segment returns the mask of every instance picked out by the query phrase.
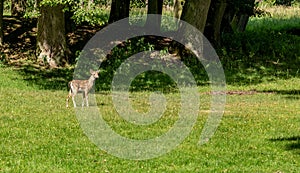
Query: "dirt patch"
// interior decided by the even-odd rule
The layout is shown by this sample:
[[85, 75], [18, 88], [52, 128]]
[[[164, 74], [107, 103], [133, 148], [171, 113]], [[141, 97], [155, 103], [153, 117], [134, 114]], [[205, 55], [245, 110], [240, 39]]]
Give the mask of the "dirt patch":
[[249, 95], [260, 94], [264, 93], [262, 94], [272, 94], [275, 92], [264, 92], [253, 90], [249, 90], [251, 91], [223, 91], [225, 92], [220, 91], [214, 92], [216, 91], [211, 92], [207, 92], [206, 94], [217, 95], [223, 95], [221, 94], [225, 95], [223, 94], [230, 95]]

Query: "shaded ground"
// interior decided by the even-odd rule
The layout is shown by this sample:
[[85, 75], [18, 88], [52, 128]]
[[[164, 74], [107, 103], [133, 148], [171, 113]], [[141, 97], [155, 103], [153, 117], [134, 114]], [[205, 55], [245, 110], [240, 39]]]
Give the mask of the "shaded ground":
[[[73, 70], [69, 68], [52, 69], [48, 69], [44, 66], [40, 66], [37, 60], [36, 46], [37, 24], [37, 19], [27, 19], [8, 16], [4, 16], [4, 45], [0, 49], [0, 61], [4, 64], [12, 66], [21, 73], [25, 81], [27, 81], [29, 85], [36, 85], [43, 89], [66, 89], [66, 83], [72, 78]], [[87, 41], [97, 32], [100, 28], [88, 26], [79, 26], [81, 27], [75, 28], [73, 32], [67, 33], [67, 43], [69, 48], [72, 53], [69, 63], [74, 63], [75, 58], [77, 51], [82, 49]]]
[[277, 142], [285, 142], [286, 144], [286, 149], [288, 150], [292, 150], [299, 154], [300, 154], [300, 136], [293, 136], [289, 137], [284, 137], [274, 138], [270, 139], [270, 141]]
[[[4, 61], [9, 64], [17, 66], [22, 64], [22, 60], [37, 60], [36, 46], [37, 24], [37, 19], [28, 19], [20, 18], [9, 16], [4, 16], [4, 46], [1, 47], [1, 55], [2, 53], [1, 61]], [[76, 51], [77, 50], [81, 50], [84, 46], [87, 41], [101, 28], [99, 27], [81, 26], [76, 28], [75, 28], [73, 32], [67, 33], [67, 43], [69, 48], [73, 54], [71, 55], [70, 60], [72, 64]]]
[[[253, 31], [242, 33], [238, 33], [224, 38], [227, 44], [222, 48], [217, 51], [223, 66], [225, 72], [227, 84], [238, 85], [242, 85], [257, 84], [263, 82], [296, 77], [300, 76], [300, 40], [298, 28], [288, 29], [289, 30], [271, 31]], [[5, 45], [0, 48], [0, 61], [5, 64], [18, 68], [19, 71], [30, 84], [35, 84], [44, 89], [60, 89], [65, 88], [68, 80], [72, 79], [73, 72], [72, 68], [47, 69], [37, 63], [36, 43], [37, 19], [22, 19], [8, 16], [4, 16], [4, 22], [5, 38], [4, 36]], [[107, 67], [101, 74], [102, 79], [99, 83], [96, 89], [108, 89], [111, 81], [114, 70], [122, 60], [126, 59], [126, 57], [142, 51], [149, 50], [145, 45], [151, 46], [154, 45], [151, 49], [168, 51], [168, 53], [178, 53], [178, 49], [184, 48], [177, 45], [170, 39], [161, 38], [148, 36], [144, 38], [143, 45], [137, 37], [126, 43], [120, 43], [116, 48], [114, 54], [108, 55], [108, 61], [101, 64]], [[69, 58], [70, 64], [74, 64], [75, 60], [86, 43], [95, 33], [101, 29], [100, 27], [82, 26], [78, 26], [73, 32], [67, 33], [67, 44], [72, 53], [72, 57]], [[141, 90], [156, 87], [163, 87], [175, 83], [167, 78], [166, 79], [157, 74], [152, 74], [139, 78], [135, 81], [137, 90]], [[189, 58], [182, 60], [187, 64], [193, 66], [190, 70], [196, 74], [195, 78], [199, 84], [207, 84], [207, 75], [201, 64], [198, 64], [187, 56], [180, 56]], [[226, 94], [235, 94], [242, 95], [251, 93], [230, 92]], [[150, 77], [154, 78], [152, 81]]]

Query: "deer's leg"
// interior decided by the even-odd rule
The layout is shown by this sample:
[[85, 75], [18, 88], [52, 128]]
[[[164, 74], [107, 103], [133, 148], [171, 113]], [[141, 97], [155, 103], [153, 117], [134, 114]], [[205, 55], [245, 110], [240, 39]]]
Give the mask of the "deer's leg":
[[69, 105], [68, 105], [70, 97], [72, 97], [72, 93], [70, 88], [70, 90], [66, 100], [66, 107], [69, 107]]
[[82, 107], [84, 107], [84, 103], [86, 95], [85, 96], [85, 92], [83, 92], [82, 103]]
[[75, 94], [73, 94], [72, 97], [72, 99], [74, 107], [76, 107], [75, 96]]
[[70, 86], [71, 88], [69, 94], [72, 98], [73, 103], [74, 107], [76, 107], [75, 96], [77, 93], [77, 91], [76, 86], [75, 88], [71, 82]]
[[88, 93], [86, 93], [86, 98], [85, 96], [86, 102], [86, 106], [89, 107], [88, 97]]

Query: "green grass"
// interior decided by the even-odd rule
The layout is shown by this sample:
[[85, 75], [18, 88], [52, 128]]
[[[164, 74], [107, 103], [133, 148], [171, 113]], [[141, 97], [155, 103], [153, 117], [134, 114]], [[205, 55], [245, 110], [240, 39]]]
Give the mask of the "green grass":
[[257, 84], [262, 82], [273, 81], [280, 79], [287, 79], [297, 77], [299, 77], [300, 51], [300, 38], [299, 34], [300, 22], [299, 14], [300, 8], [296, 6], [292, 8], [282, 7], [269, 7], [264, 10], [270, 13], [271, 16], [255, 17], [251, 17], [245, 32], [232, 34], [224, 35], [224, 47], [218, 51], [225, 71], [228, 84], [236, 85], [241, 86], [239, 85]]
[[[235, 35], [230, 39], [236, 42], [230, 43], [221, 56], [227, 80], [227, 91], [256, 91], [254, 95], [242, 94], [227, 95], [226, 109], [220, 125], [215, 134], [207, 144], [201, 146], [197, 145], [202, 129], [207, 119], [211, 100], [208, 86], [199, 86], [199, 92], [201, 96], [201, 107], [196, 124], [191, 133], [181, 144], [168, 154], [150, 160], [136, 161], [117, 158], [101, 150], [90, 141], [81, 128], [74, 110], [65, 108], [65, 101], [67, 93], [66, 85], [72, 76], [72, 69], [38, 70], [32, 66], [26, 65], [21, 68], [11, 67], [0, 64], [0, 172], [165, 172], [265, 172], [269, 173], [282, 172], [300, 172], [300, 110], [299, 45], [299, 36], [290, 34], [286, 31], [297, 25], [296, 18], [287, 19], [287, 23], [277, 27], [276, 18], [272, 19], [268, 25], [259, 21], [264, 19], [251, 19], [250, 25], [245, 33]], [[138, 126], [127, 122], [119, 117], [113, 106], [109, 91], [96, 91], [97, 105], [103, 114], [103, 117], [112, 128], [121, 135], [135, 139], [147, 139], [155, 137], [164, 133], [173, 126], [178, 117], [180, 94], [175, 92], [166, 92], [165, 96], [168, 102], [167, 109], [162, 118], [156, 123], [145, 126]], [[130, 94], [132, 106], [140, 112], [146, 112], [150, 107], [148, 100], [149, 92], [141, 89]], [[102, 84], [99, 79], [96, 84], [98, 90]], [[262, 29], [255, 30], [255, 26]]]
[[[257, 85], [250, 85], [246, 87], [228, 86], [228, 90], [244, 90], [255, 89], [262, 92], [254, 95], [228, 95], [225, 114], [219, 127], [212, 139], [207, 144], [200, 146], [196, 145], [208, 114], [210, 95], [201, 92], [201, 109], [198, 120], [189, 137], [173, 151], [161, 157], [143, 161], [134, 161], [122, 159], [112, 156], [100, 150], [93, 144], [88, 139], [84, 134], [76, 118], [74, 110], [65, 108], [66, 90], [48, 90], [40, 89], [39, 84], [29, 85], [24, 75], [20, 70], [8, 67], [0, 67], [0, 134], [1, 138], [0, 167], [0, 172], [274, 172], [278, 171], [285, 172], [299, 172], [300, 150], [299, 136], [300, 124], [299, 111], [300, 113], [299, 98], [300, 78], [295, 78], [275, 81], [271, 83], [261, 83]], [[170, 128], [177, 119], [176, 113], [179, 97], [178, 93], [165, 94], [169, 105], [164, 117], [155, 124], [144, 127], [130, 124], [119, 118], [113, 108], [109, 92], [99, 92], [97, 96], [98, 106], [104, 114], [104, 119], [120, 134], [131, 138], [142, 139], [151, 138], [163, 133]], [[135, 108], [141, 112], [147, 111], [149, 107], [147, 100], [148, 92], [133, 92], [130, 98]], [[199, 88], [199, 91], [207, 91], [207, 88]]]
[[268, 13], [266, 14], [268, 15], [261, 17], [254, 17], [250, 18], [249, 24], [247, 26], [247, 30], [251, 31], [270, 30], [280, 31], [293, 28], [299, 28], [300, 26], [300, 17], [299, 19], [300, 13], [300, 6], [290, 7], [275, 6], [271, 7], [263, 8], [261, 9]]

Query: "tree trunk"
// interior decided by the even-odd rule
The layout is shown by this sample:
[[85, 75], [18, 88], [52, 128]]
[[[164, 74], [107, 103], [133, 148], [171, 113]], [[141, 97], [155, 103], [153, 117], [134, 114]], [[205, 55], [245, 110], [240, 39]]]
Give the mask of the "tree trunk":
[[65, 20], [65, 32], [67, 33], [72, 32], [74, 31], [76, 27], [76, 23], [75, 22], [73, 18], [72, 20], [72, 18], [74, 14], [74, 12], [72, 8], [74, 7], [74, 4], [67, 4], [66, 6], [68, 10], [65, 10], [64, 14]]
[[4, 38], [3, 33], [3, 12], [4, 4], [4, 0], [0, 0], [0, 46], [4, 45], [3, 44], [3, 36]]
[[250, 16], [253, 12], [253, 11], [255, 0], [247, 0], [245, 4], [241, 4], [243, 5], [243, 8], [234, 8], [233, 9], [232, 4], [228, 4], [226, 8], [222, 23], [221, 29], [226, 33], [235, 32], [243, 32], [246, 28], [246, 26], [248, 22]]
[[[130, 0], [112, 0], [111, 7], [111, 9], [109, 19], [109, 23], [112, 23], [119, 20], [126, 18], [130, 17], [129, 16]], [[128, 23], [129, 25], [129, 20]]]
[[65, 20], [63, 10], [63, 6], [61, 5], [51, 7], [49, 6], [44, 6], [40, 7], [40, 15], [38, 19], [38, 26], [37, 41], [39, 52], [40, 52], [39, 57], [44, 62], [46, 61], [50, 67], [54, 67], [63, 66], [67, 63], [67, 54], [69, 53], [66, 42], [65, 29]]
[[183, 9], [184, 0], [175, 0], [174, 7], [174, 16], [175, 18], [180, 19], [181, 14]]
[[[181, 21], [182, 20], [186, 22], [195, 27], [196, 28], [192, 28], [186, 25], [183, 25], [179, 23], [179, 31], [183, 33], [184, 35], [182, 39], [186, 40], [184, 42], [188, 43], [189, 44], [183, 46], [191, 51], [193, 51], [198, 58], [204, 58], [204, 42], [202, 35], [194, 34], [198, 32], [197, 31], [197, 30], [202, 33], [204, 32], [205, 24], [206, 24], [207, 16], [211, 0], [186, 0], [183, 9], [181, 17]], [[184, 53], [180, 48], [178, 52], [181, 57], [181, 58], [185, 58]], [[193, 45], [196, 44], [198, 45]]]
[[11, 0], [11, 15], [14, 16], [23, 16], [25, 14], [26, 6], [26, 0]]
[[230, 7], [231, 5], [232, 7], [232, 4], [228, 4], [225, 10], [223, 18], [221, 25], [221, 32], [224, 33], [233, 33], [234, 31], [231, 25], [231, 23], [234, 17], [235, 13], [235, 12], [234, 8]]
[[[162, 13], [163, 1], [161, 0], [149, 0], [148, 3], [148, 7], [147, 14], [156, 14], [161, 15]], [[146, 27], [150, 27], [155, 30], [158, 31], [160, 30], [161, 22], [161, 16], [153, 16], [149, 15], [147, 16]]]
[[240, 19], [238, 23], [238, 31], [240, 31], [241, 32], [246, 30], [247, 22], [248, 24], [249, 18], [250, 16], [248, 14], [244, 14], [240, 16]]
[[204, 34], [210, 41], [214, 46], [219, 46], [221, 43], [221, 25], [222, 21], [225, 11], [227, 5], [226, 0], [212, 0], [209, 11], [205, 28]]
[[182, 20], [187, 22], [195, 27], [201, 32], [203, 33], [204, 31], [205, 26], [207, 18], [207, 16], [210, 5], [211, 0], [200, 0], [202, 1], [196, 0], [186, 0], [185, 4], [184, 5], [181, 17]]

